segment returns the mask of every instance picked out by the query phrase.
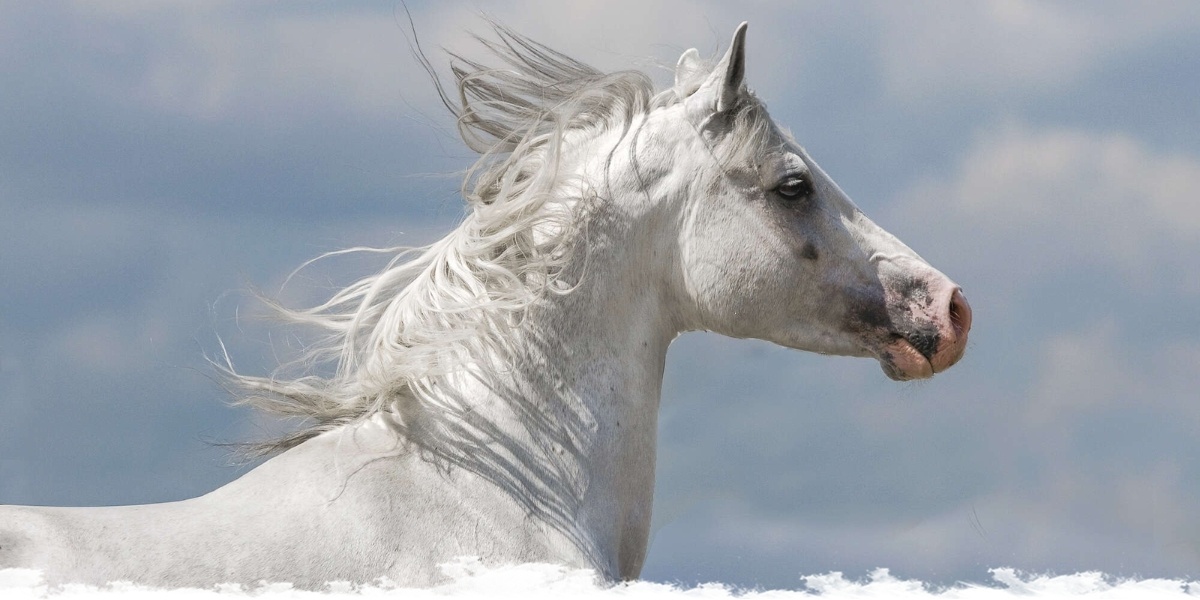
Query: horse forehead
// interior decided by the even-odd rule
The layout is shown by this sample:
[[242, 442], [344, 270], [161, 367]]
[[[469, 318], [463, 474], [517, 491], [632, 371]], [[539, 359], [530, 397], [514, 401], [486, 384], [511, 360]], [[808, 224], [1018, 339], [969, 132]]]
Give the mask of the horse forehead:
[[750, 131], [727, 131], [724, 139], [713, 139], [688, 118], [684, 105], [676, 104], [654, 110], [647, 114], [644, 122], [634, 128], [639, 133], [634, 136], [637, 154], [643, 157], [658, 157], [664, 165], [672, 165], [681, 176], [689, 177], [695, 175], [694, 170], [714, 167], [722, 162], [720, 145], [731, 144], [735, 147], [747, 141], [746, 135], [756, 139], [735, 153], [734, 161], [740, 163], [740, 168], [757, 171], [760, 176], [771, 178], [790, 173], [801, 174], [819, 170], [807, 153], [795, 140], [791, 133], [773, 121], [760, 125], [769, 128], [765, 138]]

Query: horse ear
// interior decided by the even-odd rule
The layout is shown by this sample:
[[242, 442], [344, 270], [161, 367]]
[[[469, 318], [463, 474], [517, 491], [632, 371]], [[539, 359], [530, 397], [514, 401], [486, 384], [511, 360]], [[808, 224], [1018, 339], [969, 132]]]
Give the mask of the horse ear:
[[703, 82], [702, 74], [706, 72], [705, 66], [696, 48], [690, 48], [680, 56], [675, 69], [675, 89], [680, 97], [686, 98], [695, 92]]
[[729, 49], [715, 70], [714, 75], [721, 74], [721, 81], [716, 109], [718, 113], [723, 113], [734, 107], [744, 82], [745, 68], [745, 39], [748, 23], [743, 21], [736, 29]]
[[692, 83], [689, 76], [694, 74], [694, 69], [704, 69], [695, 50], [689, 50], [682, 55], [676, 70], [676, 87], [681, 91], [690, 92], [688, 112], [695, 119], [702, 121], [713, 115], [728, 112], [735, 106], [744, 86], [745, 64], [745, 37], [748, 25], [743, 21], [735, 31], [731, 45], [727, 52], [708, 77], [699, 85]]

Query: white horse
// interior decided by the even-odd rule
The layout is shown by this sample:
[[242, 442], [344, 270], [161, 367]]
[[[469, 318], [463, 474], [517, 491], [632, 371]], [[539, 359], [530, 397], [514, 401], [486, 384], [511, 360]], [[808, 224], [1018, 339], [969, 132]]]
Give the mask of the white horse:
[[491, 564], [546, 562], [593, 569], [607, 581], [637, 578], [646, 557], [654, 483], [657, 416], [665, 357], [670, 342], [683, 331], [708, 330], [820, 353], [875, 357], [892, 380], [926, 378], [953, 365], [963, 354], [972, 315], [959, 287], [862, 214], [800, 146], [776, 126], [743, 81], [746, 24], [740, 25], [725, 56], [713, 66], [691, 49], [680, 57], [673, 87], [657, 93], [641, 72], [604, 74], [502, 28], [488, 45], [501, 69], [456, 57], [457, 98], [450, 102], [467, 145], [483, 154], [463, 185], [472, 211], [448, 237], [420, 251], [398, 254], [383, 272], [360, 281], [312, 310], [278, 310], [325, 333], [306, 362], [336, 364], [333, 375], [259, 378], [233, 375], [257, 407], [310, 419], [311, 427], [263, 447], [277, 455], [239, 479], [202, 497], [163, 504], [98, 508], [0, 507], [0, 567], [41, 568], [49, 582], [133, 581], [158, 586], [207, 586], [221, 582], [287, 581], [311, 588], [332, 580], [367, 581], [383, 576], [405, 585], [430, 585], [442, 578], [436, 565], [467, 554]]

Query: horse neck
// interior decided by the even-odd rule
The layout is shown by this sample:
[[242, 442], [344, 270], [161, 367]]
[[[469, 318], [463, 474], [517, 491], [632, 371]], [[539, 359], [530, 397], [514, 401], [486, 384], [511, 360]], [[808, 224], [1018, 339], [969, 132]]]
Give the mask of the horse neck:
[[671, 316], [663, 286], [671, 278], [649, 271], [649, 264], [664, 264], [654, 240], [671, 239], [669, 235], [649, 235], [653, 219], [633, 219], [614, 202], [588, 214], [587, 234], [564, 276], [576, 284], [568, 294], [550, 293], [529, 309], [512, 338], [511, 350], [469, 373], [451, 379], [447, 405], [464, 406], [452, 419], [442, 419], [441, 430], [455, 439], [438, 447], [460, 449], [448, 452], [452, 461], [489, 479], [620, 573], [640, 568], [648, 538], [653, 489], [658, 406], [667, 347], [679, 331]]

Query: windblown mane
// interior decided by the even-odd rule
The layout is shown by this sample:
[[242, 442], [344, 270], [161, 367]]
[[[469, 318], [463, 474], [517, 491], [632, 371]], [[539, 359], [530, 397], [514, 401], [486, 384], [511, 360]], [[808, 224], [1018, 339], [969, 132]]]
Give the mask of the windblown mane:
[[[435, 409], [442, 401], [434, 391], [440, 379], [468, 364], [484, 363], [504, 350], [511, 331], [526, 309], [546, 294], [568, 292], [571, 284], [560, 279], [563, 267], [580, 245], [579, 211], [585, 210], [588, 181], [568, 186], [559, 170], [566, 135], [578, 132], [583, 136], [618, 130], [627, 135], [634, 119], [653, 108], [679, 102], [685, 93], [673, 88], [655, 95], [651, 81], [643, 72], [624, 71], [606, 74], [494, 23], [495, 40], [475, 37], [499, 64], [492, 66], [451, 53], [454, 95], [448, 94], [418, 45], [415, 53], [432, 78], [442, 101], [456, 118], [458, 129], [467, 146], [482, 155], [466, 173], [462, 190], [470, 208], [462, 223], [442, 240], [422, 248], [350, 249], [324, 256], [363, 251], [395, 255], [382, 271], [346, 287], [318, 306], [297, 310], [267, 301], [282, 319], [320, 332], [301, 357], [267, 377], [239, 375], [226, 360], [226, 370], [235, 387], [245, 391], [237, 401], [271, 413], [305, 419], [302, 429], [280, 438], [247, 446], [254, 455], [280, 452], [328, 430], [384, 412], [404, 413], [408, 402]], [[290, 376], [296, 369], [313, 374], [322, 365], [331, 375]]]

